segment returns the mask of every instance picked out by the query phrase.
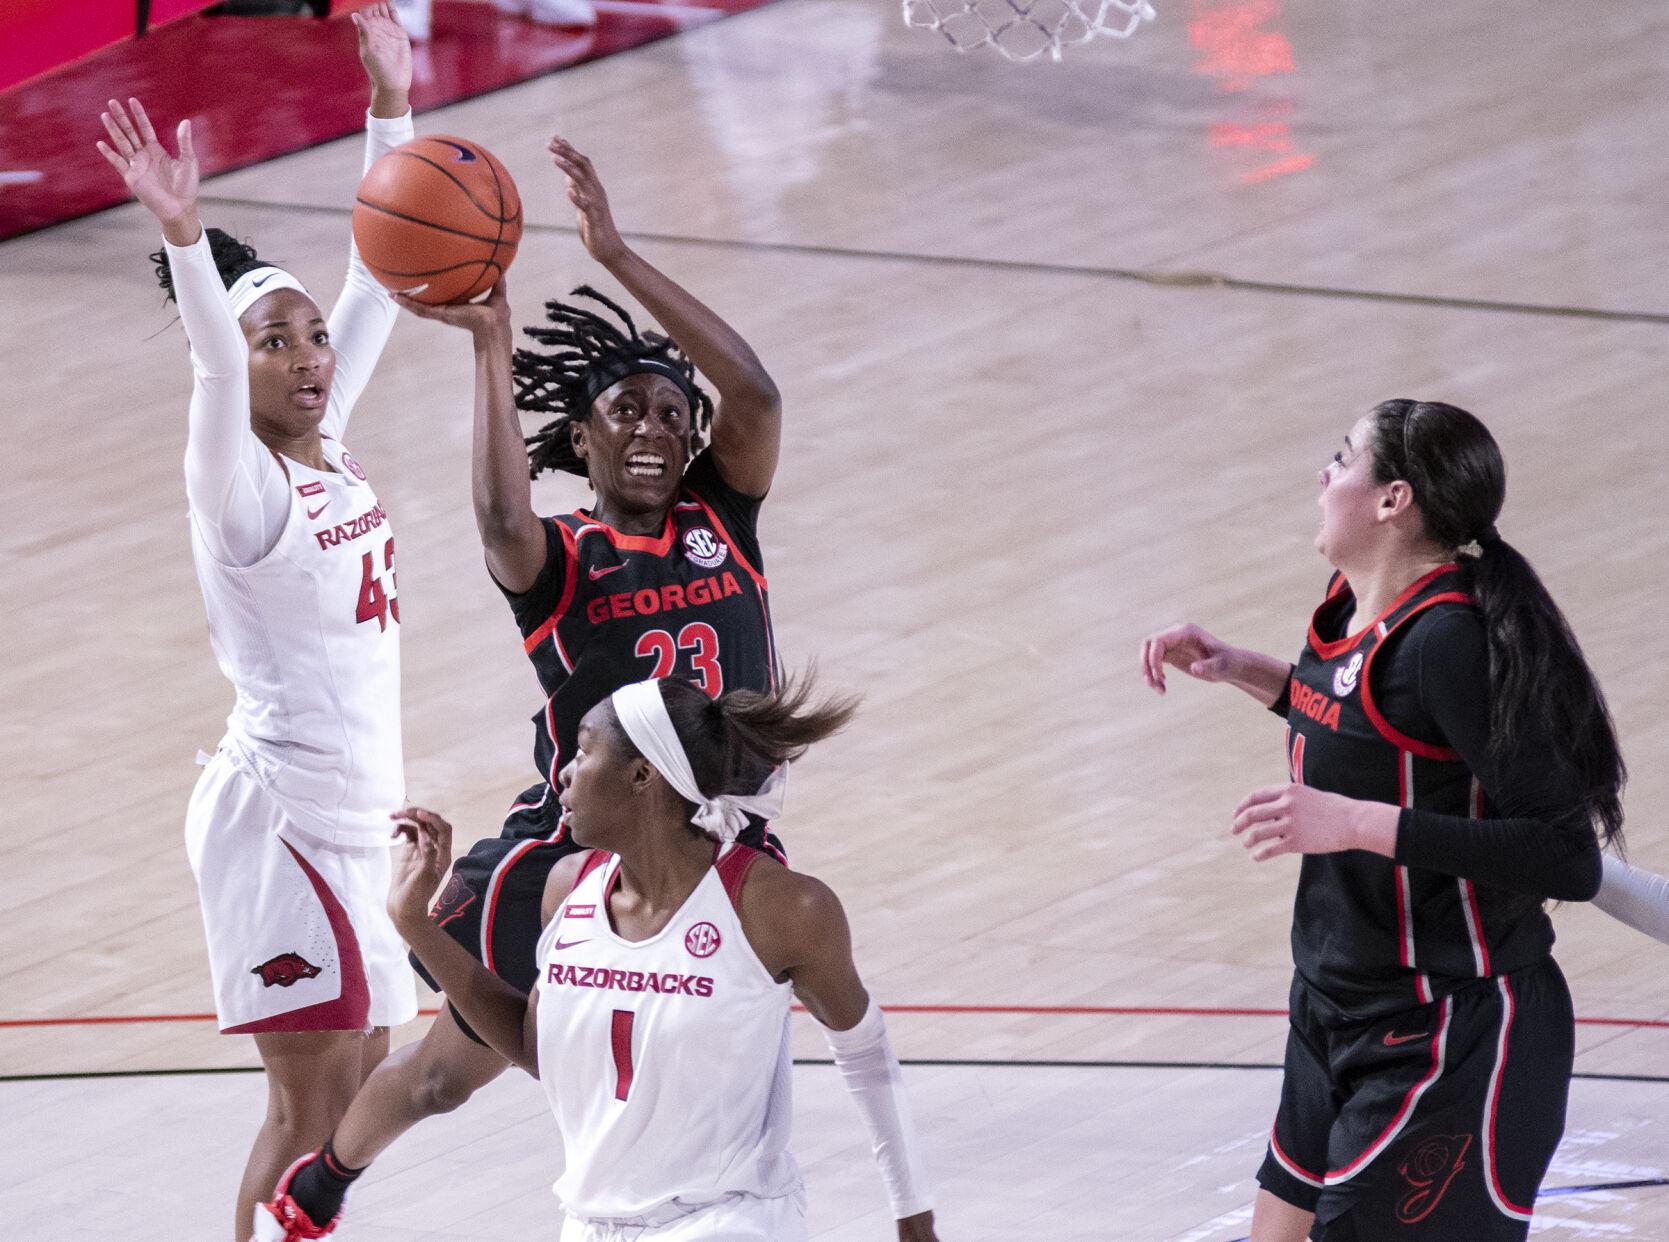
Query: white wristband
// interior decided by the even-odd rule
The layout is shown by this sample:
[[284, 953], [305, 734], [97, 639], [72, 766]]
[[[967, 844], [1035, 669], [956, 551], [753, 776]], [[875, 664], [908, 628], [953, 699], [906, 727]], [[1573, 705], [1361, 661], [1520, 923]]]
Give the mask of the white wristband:
[[823, 1028], [836, 1064], [868, 1130], [895, 1218], [901, 1219], [932, 1210], [933, 1201], [919, 1157], [919, 1146], [903, 1087], [900, 1067], [889, 1042], [882, 1013], [872, 999], [862, 1019], [847, 1031]]

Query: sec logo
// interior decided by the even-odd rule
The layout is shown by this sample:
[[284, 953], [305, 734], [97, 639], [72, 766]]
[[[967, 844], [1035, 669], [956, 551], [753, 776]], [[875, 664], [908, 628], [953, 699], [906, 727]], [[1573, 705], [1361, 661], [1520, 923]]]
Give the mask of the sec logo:
[[721, 937], [718, 929], [712, 923], [703, 921], [690, 928], [685, 937], [685, 948], [694, 956], [701, 958], [710, 957], [720, 947]]
[[344, 451], [342, 455], [342, 464], [353, 476], [362, 481], [366, 481], [366, 476], [362, 468], [350, 454]]
[[692, 562], [704, 568], [714, 568], [723, 563], [728, 554], [727, 545], [717, 538], [714, 532], [704, 527], [690, 529], [684, 536], [683, 541], [687, 555]]

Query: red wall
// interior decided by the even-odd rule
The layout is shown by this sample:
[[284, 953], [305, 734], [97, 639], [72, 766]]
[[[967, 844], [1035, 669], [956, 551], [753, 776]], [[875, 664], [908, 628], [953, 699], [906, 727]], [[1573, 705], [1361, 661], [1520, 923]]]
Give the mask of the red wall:
[[[138, 0], [0, 0], [0, 91], [135, 34]], [[152, 26], [208, 6], [213, 0], [152, 0], [150, 22]]]

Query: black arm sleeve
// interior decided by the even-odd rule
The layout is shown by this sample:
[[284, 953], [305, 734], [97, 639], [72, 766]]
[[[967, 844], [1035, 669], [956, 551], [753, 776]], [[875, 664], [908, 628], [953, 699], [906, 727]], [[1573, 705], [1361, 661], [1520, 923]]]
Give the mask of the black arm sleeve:
[[1549, 739], [1523, 735], [1511, 753], [1496, 756], [1490, 752], [1490, 703], [1487, 642], [1482, 620], [1472, 608], [1455, 608], [1417, 619], [1393, 659], [1416, 678], [1419, 705], [1441, 736], [1479, 780], [1497, 817], [1473, 819], [1408, 808], [1400, 812], [1395, 861], [1546, 899], [1589, 901], [1600, 888], [1601, 857], [1579, 780]]

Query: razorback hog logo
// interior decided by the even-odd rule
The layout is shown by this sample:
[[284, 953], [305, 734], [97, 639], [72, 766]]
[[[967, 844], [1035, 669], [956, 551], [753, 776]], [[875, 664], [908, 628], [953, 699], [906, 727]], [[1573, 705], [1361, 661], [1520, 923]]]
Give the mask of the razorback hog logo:
[[1409, 1184], [1410, 1189], [1398, 1203], [1396, 1213], [1398, 1220], [1405, 1224], [1414, 1224], [1426, 1218], [1438, 1205], [1453, 1180], [1465, 1168], [1465, 1159], [1473, 1138], [1471, 1134], [1433, 1136], [1420, 1143], [1401, 1163], [1398, 1170]]
[[301, 980], [317, 977], [322, 969], [312, 964], [299, 954], [292, 952], [287, 952], [274, 957], [259, 966], [252, 968], [251, 973], [259, 975], [265, 987], [277, 986], [288, 987]]
[[1341, 705], [1324, 694], [1304, 684], [1295, 675], [1290, 682], [1290, 701], [1293, 709], [1335, 732], [1339, 729]]

